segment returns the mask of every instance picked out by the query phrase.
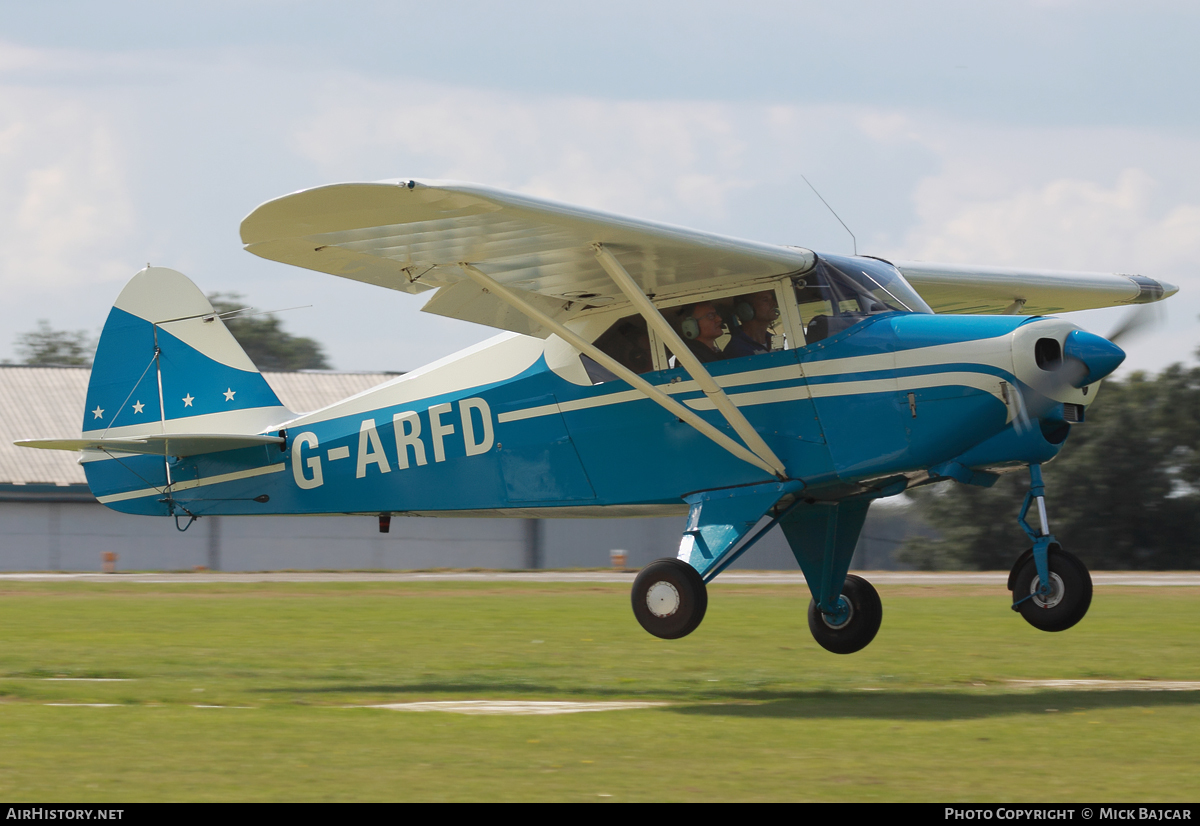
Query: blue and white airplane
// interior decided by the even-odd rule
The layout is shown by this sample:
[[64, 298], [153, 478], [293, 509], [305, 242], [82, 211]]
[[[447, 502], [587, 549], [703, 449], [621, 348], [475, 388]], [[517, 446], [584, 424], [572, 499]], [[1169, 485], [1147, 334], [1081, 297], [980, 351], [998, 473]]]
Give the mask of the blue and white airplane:
[[[858, 651], [874, 639], [883, 615], [876, 589], [847, 569], [871, 502], [940, 479], [990, 487], [1002, 472], [1028, 468], [1032, 485], [1019, 518], [1033, 546], [1018, 557], [1009, 580], [1016, 610], [1041, 630], [1062, 630], [1080, 621], [1092, 600], [1089, 571], [1049, 531], [1039, 465], [1054, 458], [1124, 353], [1111, 342], [1045, 313], [1159, 301], [1178, 289], [1139, 275], [1049, 272], [897, 262], [834, 255], [719, 236], [455, 182], [404, 180], [325, 186], [284, 196], [256, 208], [240, 225], [245, 249], [262, 257], [414, 294], [433, 291], [423, 311], [497, 327], [503, 334], [321, 410], [297, 416], [283, 406], [194, 283], [174, 270], [147, 266], [120, 293], [103, 329], [89, 386], [81, 438], [18, 442], [24, 446], [81, 451], [89, 486], [100, 502], [120, 512], [188, 519], [209, 515], [354, 514], [378, 516], [385, 531], [391, 516], [629, 517], [687, 515], [677, 554], [643, 568], [633, 585], [633, 614], [649, 633], [671, 640], [696, 630], [707, 608], [706, 585], [777, 523], [783, 530], [810, 587], [809, 626], [818, 643], [837, 654]], [[1041, 522], [1036, 531], [1024, 519], [1036, 502]]]

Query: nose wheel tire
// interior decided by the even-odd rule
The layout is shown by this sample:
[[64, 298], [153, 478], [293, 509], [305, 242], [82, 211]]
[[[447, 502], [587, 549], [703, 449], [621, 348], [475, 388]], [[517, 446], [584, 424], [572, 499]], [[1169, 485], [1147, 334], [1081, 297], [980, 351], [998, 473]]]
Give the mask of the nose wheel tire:
[[687, 563], [675, 558], [658, 559], [644, 568], [635, 579], [631, 596], [632, 605], [635, 616], [643, 628], [652, 635], [665, 639], [677, 639], [688, 635], [698, 627], [704, 617], [707, 606], [706, 586], [697, 570]]
[[1042, 595], [1038, 594], [1041, 583], [1032, 554], [1022, 557], [1013, 571], [1013, 593], [1015, 601], [1029, 596], [1016, 608], [1029, 624], [1043, 631], [1054, 632], [1065, 630], [1077, 624], [1085, 615], [1090, 605], [1093, 591], [1092, 581], [1086, 567], [1078, 558], [1052, 544], [1048, 557], [1051, 586], [1049, 593]]
[[815, 600], [810, 601], [808, 620], [810, 630], [817, 643], [830, 652], [841, 654], [855, 653], [868, 645], [875, 637], [880, 627], [882, 618], [882, 605], [878, 593], [868, 581], [856, 575], [848, 575], [844, 583], [841, 596], [843, 610], [836, 616], [827, 616], [819, 609]]

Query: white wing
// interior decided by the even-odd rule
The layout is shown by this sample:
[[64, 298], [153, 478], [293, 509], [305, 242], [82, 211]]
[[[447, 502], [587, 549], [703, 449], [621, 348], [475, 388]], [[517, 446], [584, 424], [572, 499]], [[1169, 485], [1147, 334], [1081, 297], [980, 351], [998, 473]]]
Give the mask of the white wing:
[[485, 293], [461, 273], [459, 263], [472, 264], [558, 320], [587, 308], [625, 299], [597, 261], [592, 244], [601, 243], [613, 253], [646, 294], [660, 298], [811, 269], [816, 258], [810, 250], [748, 241], [595, 211], [466, 183], [429, 181], [338, 184], [299, 192], [262, 204], [242, 222], [241, 233], [246, 249], [262, 257], [411, 293], [442, 289], [424, 308], [428, 311], [531, 334], [540, 332], [527, 319]]
[[[465, 183], [442, 181], [397, 180], [384, 182], [335, 184], [290, 194], [261, 205], [242, 222], [241, 233], [246, 249], [262, 257], [410, 293], [438, 290], [423, 310], [517, 332], [544, 336], [548, 331], [465, 276], [460, 264], [470, 264], [518, 294], [521, 299], [559, 323], [591, 307], [627, 301], [596, 259], [593, 244], [604, 244], [647, 296], [660, 300], [807, 271], [817, 258], [805, 248], [766, 244], [616, 215]], [[935, 311], [962, 313], [1046, 313], [1151, 301], [1173, 294], [1177, 288], [1142, 277], [1115, 274], [1065, 273], [900, 262], [899, 267]]]
[[1046, 314], [1129, 304], [1150, 303], [1170, 296], [1178, 291], [1178, 287], [1143, 276], [1112, 273], [1077, 272], [955, 265], [900, 261], [893, 262], [936, 313], [993, 314], [999, 313]]

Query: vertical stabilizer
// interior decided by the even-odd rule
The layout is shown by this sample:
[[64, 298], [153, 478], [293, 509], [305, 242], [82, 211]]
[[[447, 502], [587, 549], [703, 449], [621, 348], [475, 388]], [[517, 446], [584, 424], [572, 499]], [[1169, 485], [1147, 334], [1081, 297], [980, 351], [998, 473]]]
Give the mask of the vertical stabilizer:
[[137, 273], [121, 292], [103, 328], [89, 384], [82, 429], [84, 437], [118, 437], [157, 433], [226, 433], [255, 434], [292, 417], [194, 283], [184, 275], [168, 268], [148, 267]]
[[[203, 434], [211, 440], [212, 434], [260, 435], [292, 417], [218, 316], [204, 294], [183, 274], [166, 268], [148, 267], [137, 273], [121, 292], [105, 323], [92, 369], [82, 427], [84, 439], [133, 439], [160, 434]], [[173, 459], [170, 455], [137, 455], [113, 449], [84, 449], [82, 462], [92, 493], [107, 506], [125, 512], [155, 515], [188, 514], [172, 503]]]

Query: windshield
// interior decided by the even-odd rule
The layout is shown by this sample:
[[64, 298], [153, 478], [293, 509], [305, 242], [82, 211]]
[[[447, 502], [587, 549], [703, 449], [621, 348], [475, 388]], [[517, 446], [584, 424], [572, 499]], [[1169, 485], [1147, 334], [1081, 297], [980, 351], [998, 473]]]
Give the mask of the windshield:
[[886, 262], [871, 258], [835, 256], [822, 254], [813, 270], [793, 281], [808, 344], [841, 331], [871, 315], [894, 312], [931, 314], [932, 310], [912, 288], [895, 267]]

